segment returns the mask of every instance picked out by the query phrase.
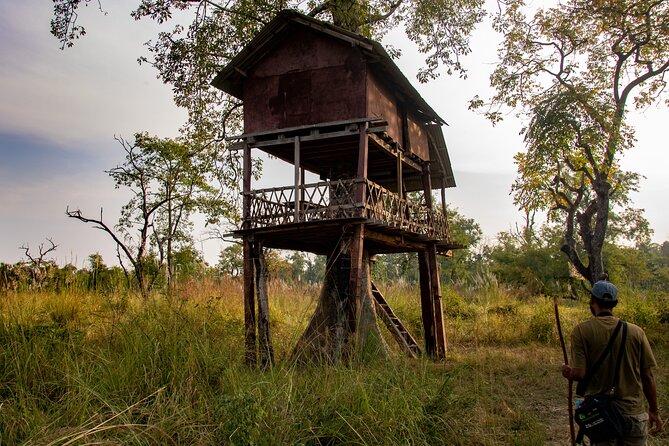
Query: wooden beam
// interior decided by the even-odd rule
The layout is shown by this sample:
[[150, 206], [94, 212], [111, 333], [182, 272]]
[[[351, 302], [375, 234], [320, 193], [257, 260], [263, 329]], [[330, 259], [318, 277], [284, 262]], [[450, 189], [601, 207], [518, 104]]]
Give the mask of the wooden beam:
[[247, 143], [243, 143], [243, 213], [242, 228], [247, 230], [250, 226], [251, 202], [251, 198], [249, 194], [251, 191], [252, 165], [251, 154], [251, 148]]
[[[447, 209], [445, 193], [445, 189], [443, 180], [442, 178], [441, 193], [441, 199], [442, 211], [444, 216], [447, 217]], [[450, 235], [449, 233], [449, 237], [450, 239]]]
[[270, 332], [269, 311], [268, 296], [267, 287], [268, 271], [264, 253], [264, 249], [261, 243], [256, 243], [256, 254], [254, 258], [256, 274], [256, 290], [258, 298], [258, 305], [257, 309], [258, 313], [257, 323], [258, 327], [259, 349], [259, 358], [262, 369], [268, 369], [274, 362], [274, 355]]
[[307, 130], [342, 126], [346, 126], [352, 124], [357, 124], [366, 122], [375, 123], [374, 125], [384, 125], [388, 123], [386, 121], [377, 117], [369, 117], [367, 118], [363, 118], [335, 121], [298, 126], [255, 132], [247, 133], [235, 136], [227, 137], [226, 141], [240, 140], [258, 137], [263, 137], [302, 131]]
[[300, 137], [297, 135], [294, 139], [294, 204], [294, 221], [299, 223], [300, 219], [301, 184], [300, 159]]
[[405, 198], [403, 195], [403, 155], [402, 153], [398, 153], [397, 160], [397, 192], [396, 192], [400, 197]]
[[432, 292], [429, 261], [427, 250], [418, 252], [420, 285], [421, 305], [421, 310], [425, 342], [425, 351], [428, 356], [434, 359], [436, 352], [435, 324], [434, 311], [434, 307], [432, 299]]
[[433, 210], [432, 189], [431, 176], [430, 167], [429, 163], [424, 163], [422, 171], [422, 176], [424, 192], [425, 201], [426, 207]]
[[[399, 156], [397, 155], [404, 152], [399, 149], [392, 147], [376, 134], [369, 134], [370, 139], [379, 147], [389, 154], [394, 157]], [[416, 171], [421, 171], [420, 164], [407, 157], [404, 157], [403, 161], [405, 165], [409, 166]]]
[[[363, 123], [359, 124], [359, 149], [357, 167], [357, 179], [359, 182], [356, 187], [355, 198], [356, 204], [365, 206], [366, 198], [366, 183], [368, 171], [369, 149], [369, 138], [366, 131], [369, 125], [368, 121]], [[364, 207], [360, 210], [364, 211]]]
[[357, 326], [361, 318], [362, 302], [362, 291], [363, 287], [362, 280], [363, 262], [364, 240], [365, 229], [363, 223], [355, 226], [353, 236], [351, 240], [350, 257], [351, 266], [349, 276], [349, 287], [353, 300], [353, 311], [351, 323], [352, 323], [351, 330], [353, 333], [357, 333]]
[[253, 250], [251, 240], [249, 236], [243, 237], [243, 271], [244, 305], [245, 343], [245, 363], [249, 366], [253, 367], [257, 365], [257, 355], [255, 317], [254, 274]]
[[430, 274], [432, 301], [434, 306], [435, 338], [436, 344], [435, 359], [440, 360], [445, 359], [447, 349], [443, 313], [443, 306], [442, 302], [440, 281], [436, 253], [436, 244], [430, 243], [427, 250]]

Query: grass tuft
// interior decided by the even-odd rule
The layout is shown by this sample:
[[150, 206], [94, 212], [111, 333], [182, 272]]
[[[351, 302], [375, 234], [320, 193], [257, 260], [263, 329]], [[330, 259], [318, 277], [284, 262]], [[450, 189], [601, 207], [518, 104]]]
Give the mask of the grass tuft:
[[[449, 350], [445, 363], [406, 359], [397, 349], [390, 357], [336, 367], [297, 366], [287, 359], [315, 307], [318, 288], [306, 286], [289, 287], [280, 283], [270, 285], [270, 316], [278, 365], [264, 372], [243, 367], [243, 313], [240, 282], [227, 280], [184, 283], [168, 297], [156, 295], [146, 302], [131, 294], [44, 293], [40, 294], [12, 293], [0, 297], [0, 445], [37, 444], [59, 446], [79, 444], [132, 445], [265, 445], [284, 444], [307, 445], [472, 445], [561, 445], [567, 443], [566, 383], [558, 375], [562, 358], [553, 319], [552, 300], [545, 297], [521, 295], [487, 280], [483, 287], [445, 289], [443, 294]], [[669, 360], [668, 325], [665, 319], [667, 295], [637, 295], [620, 303], [619, 314], [646, 329], [661, 365]], [[397, 314], [420, 342], [421, 332], [420, 296], [417, 287], [401, 284], [380, 288]], [[564, 332], [568, 334], [576, 323], [590, 316], [585, 302], [562, 301], [560, 311]], [[660, 389], [667, 389], [667, 373], [661, 368], [656, 373]], [[667, 407], [667, 392], [660, 391], [660, 406]], [[651, 440], [650, 445], [666, 444], [667, 436]]]

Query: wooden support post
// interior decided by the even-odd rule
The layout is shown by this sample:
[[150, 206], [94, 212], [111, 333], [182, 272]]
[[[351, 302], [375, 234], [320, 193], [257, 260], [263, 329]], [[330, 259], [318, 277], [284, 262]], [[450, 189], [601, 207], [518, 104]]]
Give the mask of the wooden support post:
[[257, 365], [257, 354], [256, 337], [255, 314], [254, 273], [253, 248], [249, 236], [243, 238], [243, 280], [244, 302], [245, 343], [245, 360], [246, 364], [253, 367]]
[[[252, 243], [250, 237], [246, 236], [243, 239], [243, 283], [245, 334], [245, 361], [248, 366], [255, 366], [257, 363], [257, 353], [255, 319], [254, 271], [253, 252]], [[251, 200], [250, 192], [251, 188], [251, 149], [247, 142], [243, 142], [243, 218], [242, 227], [246, 229], [250, 228], [251, 222], [250, 218]]]
[[397, 193], [400, 198], [405, 198], [403, 192], [403, 153], [398, 151], [397, 156]]
[[434, 308], [435, 324], [435, 336], [436, 346], [435, 359], [440, 360], [445, 359], [447, 348], [444, 323], [440, 281], [436, 253], [436, 245], [432, 243], [428, 245], [427, 253], [430, 271], [431, 287], [432, 300]]
[[300, 157], [300, 140], [299, 136], [294, 136], [294, 183], [295, 187], [294, 192], [294, 221], [299, 223], [300, 219], [301, 188], [301, 180]]
[[351, 330], [353, 333], [357, 333], [357, 325], [360, 320], [362, 307], [362, 294], [363, 286], [362, 282], [364, 238], [364, 224], [355, 225], [353, 237], [351, 241], [350, 256], [349, 290], [353, 299], [353, 310], [350, 316]]
[[441, 190], [441, 202], [443, 215], [446, 217], [447, 215], [447, 208], [445, 194], [445, 187], [442, 179]]
[[364, 209], [366, 202], [366, 185], [368, 166], [368, 161], [369, 139], [367, 132], [369, 124], [367, 121], [359, 125], [359, 153], [357, 167], [357, 179], [358, 183], [356, 189], [355, 195], [356, 205], [361, 208], [361, 216], [366, 216]]
[[[350, 327], [355, 334], [357, 331], [357, 325], [360, 319], [362, 306], [362, 279], [363, 263], [364, 235], [365, 229], [363, 224], [359, 224], [355, 226], [350, 250], [351, 260], [351, 265], [349, 279], [349, 288], [353, 298], [353, 311], [351, 323], [354, 324]], [[369, 122], [365, 122], [359, 125], [359, 150], [357, 168], [357, 185], [355, 194], [356, 204], [359, 208], [360, 212], [360, 216], [366, 216], [365, 208], [366, 200], [366, 185], [368, 166], [369, 138], [367, 134], [367, 130], [369, 126]]]
[[432, 293], [428, 255], [427, 251], [418, 251], [421, 304], [421, 309], [425, 343], [425, 352], [430, 358], [435, 358], [436, 349], [435, 330], [434, 305], [432, 299]]
[[431, 175], [429, 163], [425, 163], [423, 166], [422, 177], [424, 190], [425, 204], [429, 209], [433, 209], [433, 203], [431, 189], [432, 191]]
[[267, 287], [268, 271], [265, 259], [264, 250], [261, 243], [256, 243], [254, 259], [256, 274], [256, 291], [258, 298], [258, 304], [257, 308], [258, 312], [257, 322], [258, 326], [259, 354], [259, 358], [260, 364], [263, 369], [267, 369], [273, 364], [274, 360], [273, 348], [271, 338], [269, 318], [269, 309]]
[[242, 228], [247, 230], [250, 226], [250, 219], [251, 199], [250, 195], [251, 188], [252, 170], [251, 149], [248, 143], [244, 141], [243, 146], [243, 215]]

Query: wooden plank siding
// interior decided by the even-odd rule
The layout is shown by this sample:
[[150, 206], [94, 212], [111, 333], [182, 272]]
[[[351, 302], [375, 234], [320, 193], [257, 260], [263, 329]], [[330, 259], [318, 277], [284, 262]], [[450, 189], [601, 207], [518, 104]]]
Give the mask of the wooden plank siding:
[[286, 32], [285, 36], [248, 72], [244, 85], [244, 127], [245, 133], [358, 118], [366, 116], [365, 82], [367, 65], [359, 49], [305, 28], [295, 28]]

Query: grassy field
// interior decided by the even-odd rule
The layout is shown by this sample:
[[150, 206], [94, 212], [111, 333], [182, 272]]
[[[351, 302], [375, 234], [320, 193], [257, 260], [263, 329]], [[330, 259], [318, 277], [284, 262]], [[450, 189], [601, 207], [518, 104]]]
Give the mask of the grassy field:
[[[158, 296], [146, 303], [132, 295], [56, 294], [10, 294], [0, 296], [0, 445], [127, 445], [276, 445], [280, 444], [325, 445], [349, 444], [368, 445], [568, 445], [567, 388], [559, 373], [562, 356], [554, 326], [551, 299], [519, 294], [494, 286], [472, 290], [443, 290], [449, 347], [445, 363], [404, 359], [389, 336], [390, 358], [338, 367], [309, 367], [292, 365], [287, 358], [313, 311], [318, 289], [306, 287], [292, 288], [276, 284], [270, 288], [271, 320], [278, 365], [265, 372], [243, 367], [243, 318], [240, 283], [234, 281], [186, 284], [170, 298]], [[619, 315], [646, 328], [661, 367], [657, 372], [661, 407], [669, 408], [669, 325], [667, 296], [639, 295], [628, 299], [623, 291]], [[420, 312], [418, 290], [408, 286], [381, 287], [387, 299], [413, 334], [420, 335]], [[565, 333], [589, 315], [585, 302], [561, 301], [560, 309]], [[669, 435], [650, 440], [650, 445], [669, 444]]]

